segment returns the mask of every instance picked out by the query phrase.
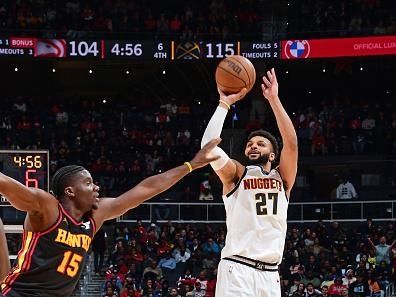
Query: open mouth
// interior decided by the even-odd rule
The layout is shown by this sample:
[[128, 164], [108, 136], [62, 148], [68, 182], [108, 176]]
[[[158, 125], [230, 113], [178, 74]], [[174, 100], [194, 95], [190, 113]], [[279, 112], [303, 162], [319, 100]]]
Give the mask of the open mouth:
[[251, 152], [247, 155], [249, 155], [249, 157], [259, 157], [260, 155], [260, 153], [258, 152]]

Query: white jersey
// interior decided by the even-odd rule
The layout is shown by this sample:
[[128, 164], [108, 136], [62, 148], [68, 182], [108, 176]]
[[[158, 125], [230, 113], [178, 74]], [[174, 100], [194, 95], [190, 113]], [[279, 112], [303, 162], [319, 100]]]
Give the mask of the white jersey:
[[223, 196], [226, 213], [227, 234], [225, 246], [222, 251], [222, 258], [234, 255], [242, 256], [268, 263], [275, 264], [281, 262], [283, 254], [287, 225], [287, 219], [288, 199], [286, 195], [282, 180], [278, 170], [273, 169], [269, 172], [265, 172], [262, 166], [254, 165], [252, 166], [247, 166], [240, 180], [232, 192]]

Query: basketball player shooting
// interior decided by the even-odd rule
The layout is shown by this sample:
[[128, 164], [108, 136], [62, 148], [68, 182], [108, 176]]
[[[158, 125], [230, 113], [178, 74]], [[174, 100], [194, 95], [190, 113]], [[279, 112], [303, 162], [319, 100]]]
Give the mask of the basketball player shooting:
[[[282, 139], [283, 146], [278, 167], [272, 169], [271, 164], [278, 156], [278, 145], [274, 136], [268, 132], [263, 130], [254, 131], [248, 137], [245, 149], [246, 164], [244, 165], [228, 157], [226, 153], [218, 146], [211, 152], [221, 157], [210, 164], [223, 183], [223, 199], [226, 211], [227, 234], [225, 246], [222, 251], [217, 276], [216, 297], [228, 297], [232, 296], [247, 297], [281, 297], [278, 267], [282, 259], [287, 225], [287, 212], [289, 195], [295, 180], [297, 169], [298, 150], [296, 133], [291, 121], [282, 105], [278, 95], [278, 82], [273, 68], [263, 78], [262, 90], [274, 113]], [[246, 94], [246, 89], [242, 89], [239, 93], [226, 96], [219, 88], [220, 100], [219, 105], [208, 124], [202, 140], [202, 147], [211, 139], [220, 136], [224, 121], [230, 106], [243, 98]]]
[[10, 269], [10, 263], [6, 238], [5, 236], [5, 232], [2, 220], [0, 218], [0, 280], [3, 280], [4, 278], [8, 273]]
[[63, 297], [71, 295], [79, 279], [84, 258], [90, 246], [93, 236], [106, 220], [117, 218], [127, 211], [136, 207], [147, 200], [169, 188], [193, 170], [204, 166], [218, 159], [216, 155], [210, 154], [211, 150], [219, 144], [221, 139], [217, 138], [208, 142], [195, 156], [191, 161], [158, 175], [148, 177], [130, 190], [116, 198], [99, 198], [99, 187], [93, 181], [91, 174], [83, 167], [74, 165], [62, 167], [54, 174], [51, 184], [51, 193], [39, 189], [29, 188], [0, 172], [0, 191], [14, 207], [27, 213], [24, 225], [23, 243], [14, 267], [2, 283], [0, 296], [17, 297], [39, 296], [44, 297]]

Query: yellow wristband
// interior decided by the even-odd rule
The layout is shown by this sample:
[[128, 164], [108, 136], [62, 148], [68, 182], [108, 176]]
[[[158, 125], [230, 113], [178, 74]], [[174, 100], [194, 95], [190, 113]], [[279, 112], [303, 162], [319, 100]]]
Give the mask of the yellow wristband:
[[184, 162], [184, 166], [185, 164], [188, 168], [190, 173], [194, 170], [193, 169], [190, 163], [188, 162]]
[[228, 109], [229, 111], [230, 109], [230, 105], [226, 102], [225, 101], [220, 99], [219, 102], [223, 103]]

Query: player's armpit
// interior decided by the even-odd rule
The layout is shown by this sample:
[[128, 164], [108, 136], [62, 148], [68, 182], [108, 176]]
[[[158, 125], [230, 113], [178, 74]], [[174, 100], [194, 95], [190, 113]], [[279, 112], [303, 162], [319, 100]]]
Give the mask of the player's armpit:
[[297, 144], [295, 145], [284, 145], [280, 156], [280, 160], [278, 170], [281, 176], [286, 188], [287, 193], [288, 197], [294, 184], [297, 172], [298, 152], [298, 148]]

